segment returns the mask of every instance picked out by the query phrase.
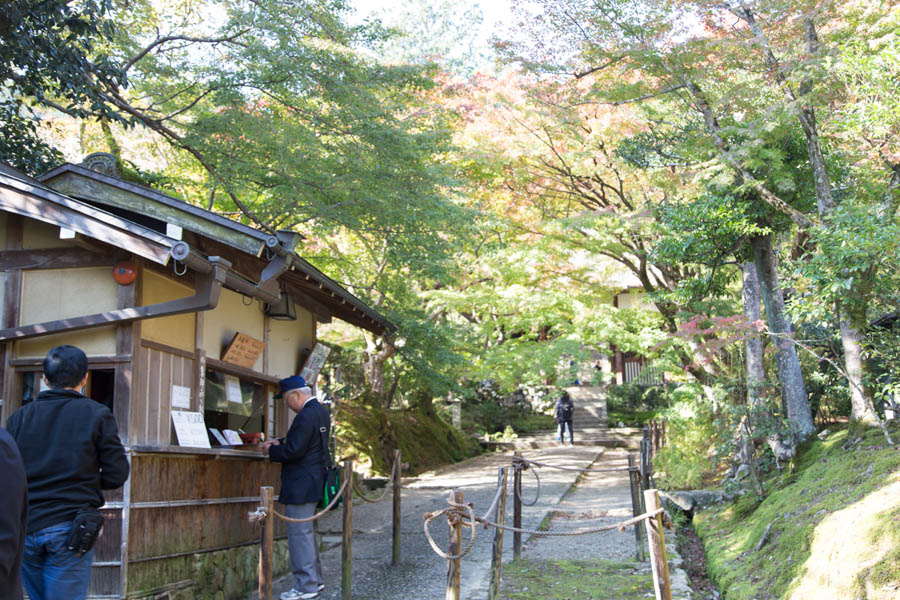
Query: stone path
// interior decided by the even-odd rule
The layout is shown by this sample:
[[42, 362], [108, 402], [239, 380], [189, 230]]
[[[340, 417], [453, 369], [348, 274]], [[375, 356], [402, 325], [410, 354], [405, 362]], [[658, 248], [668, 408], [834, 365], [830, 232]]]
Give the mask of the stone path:
[[[493, 453], [445, 467], [405, 483], [402, 495], [401, 565], [391, 567], [391, 509], [390, 494], [379, 504], [364, 503], [357, 498], [353, 506], [352, 597], [356, 600], [422, 600], [444, 598], [447, 564], [430, 547], [423, 531], [423, 514], [446, 507], [449, 490], [462, 491], [465, 502], [473, 502], [475, 513], [480, 516], [486, 512], [496, 492], [498, 467], [510, 465], [512, 453]], [[619, 521], [631, 515], [626, 474], [591, 474], [575, 486], [579, 472], [545, 468], [538, 469], [541, 485], [540, 499], [534, 507], [523, 507], [523, 528], [534, 529], [555, 510], [554, 529], [560, 520], [574, 521], [558, 524], [560, 529], [586, 527], [596, 524]], [[634, 533], [629, 529], [625, 533], [611, 532], [574, 537], [529, 539], [525, 535], [523, 554], [527, 557], [555, 556], [562, 552], [620, 560], [634, 558]], [[474, 548], [461, 562], [462, 581], [461, 594], [463, 600], [487, 598], [493, 530], [479, 527]], [[627, 459], [624, 451], [585, 446], [566, 447], [524, 451], [526, 459], [573, 468], [584, 468], [594, 463], [623, 465]], [[334, 511], [318, 522], [325, 547], [322, 556], [327, 588], [318, 598], [322, 600], [341, 599], [341, 512]], [[432, 535], [439, 544], [446, 548], [447, 534], [446, 519], [442, 517], [432, 522]], [[523, 495], [527, 501], [535, 496], [534, 478], [526, 471], [523, 476]], [[504, 563], [512, 560], [512, 534], [507, 532], [504, 539]], [[276, 582], [274, 598], [291, 587], [291, 577]], [[511, 495], [507, 507], [507, 521], [511, 523], [512, 501]], [[588, 514], [602, 519], [579, 523]], [[675, 566], [670, 560], [674, 580], [678, 577]], [[680, 592], [675, 598], [688, 599], [689, 595]]]

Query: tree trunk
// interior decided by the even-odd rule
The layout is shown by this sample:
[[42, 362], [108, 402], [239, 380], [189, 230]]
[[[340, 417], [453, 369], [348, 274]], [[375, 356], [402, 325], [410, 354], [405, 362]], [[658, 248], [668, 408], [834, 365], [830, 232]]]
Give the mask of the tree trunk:
[[839, 326], [844, 354], [844, 363], [846, 375], [849, 383], [851, 404], [850, 420], [874, 426], [878, 421], [868, 397], [868, 391], [864, 385], [864, 365], [861, 353], [861, 349], [863, 338], [860, 328], [855, 326], [850, 317], [841, 314]]
[[796, 347], [792, 341], [792, 330], [785, 312], [783, 295], [779, 284], [772, 244], [771, 236], [755, 236], [751, 241], [762, 296], [769, 328], [775, 336], [776, 360], [782, 391], [783, 408], [798, 434], [801, 441], [809, 437], [815, 430]]
[[[747, 399], [751, 408], [759, 405], [761, 401], [761, 386], [765, 379], [763, 360], [763, 347], [761, 338], [758, 334], [754, 333], [745, 337], [745, 352]], [[759, 280], [754, 262], [747, 262], [742, 265], [743, 280], [742, 295], [744, 316], [752, 324], [761, 320], [761, 304]]]

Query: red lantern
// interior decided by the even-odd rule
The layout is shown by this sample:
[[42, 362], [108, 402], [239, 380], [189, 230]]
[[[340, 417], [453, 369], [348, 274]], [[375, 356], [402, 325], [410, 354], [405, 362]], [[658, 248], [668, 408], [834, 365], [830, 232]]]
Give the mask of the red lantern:
[[121, 285], [129, 285], [133, 283], [136, 278], [137, 272], [135, 265], [127, 261], [123, 261], [116, 264], [113, 269], [113, 277], [116, 282]]

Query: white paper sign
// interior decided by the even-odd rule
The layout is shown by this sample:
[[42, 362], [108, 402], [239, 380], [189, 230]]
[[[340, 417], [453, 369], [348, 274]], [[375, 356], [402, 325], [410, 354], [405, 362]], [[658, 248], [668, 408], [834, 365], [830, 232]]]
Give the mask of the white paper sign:
[[229, 445], [242, 445], [243, 443], [239, 435], [236, 431], [228, 429], [221, 431]]
[[226, 395], [227, 400], [232, 403], [243, 404], [243, 399], [241, 393], [240, 382], [238, 378], [234, 376], [226, 375], [225, 374], [224, 379]]
[[191, 409], [190, 405], [191, 391], [190, 387], [182, 386], [173, 384], [171, 388], [171, 404], [172, 408], [176, 408]]
[[201, 412], [177, 411], [171, 411], [172, 417], [179, 446], [192, 447], [210, 448], [210, 445], [203, 416]]
[[220, 445], [224, 446], [228, 445], [228, 443], [224, 436], [220, 433], [218, 429], [214, 428], [209, 428], [209, 430]]

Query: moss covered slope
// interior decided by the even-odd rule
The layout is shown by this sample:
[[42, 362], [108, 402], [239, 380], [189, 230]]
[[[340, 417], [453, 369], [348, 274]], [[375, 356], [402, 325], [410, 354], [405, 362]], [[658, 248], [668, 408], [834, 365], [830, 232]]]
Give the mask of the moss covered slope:
[[[751, 496], [695, 515], [694, 525], [705, 546], [709, 575], [718, 585], [726, 600], [761, 600], [774, 599], [809, 600], [854, 599], [877, 600], [900, 599], [900, 451], [886, 447], [880, 432], [871, 431], [855, 441], [849, 441], [847, 432], [843, 431], [809, 444], [798, 460], [795, 471], [771, 482], [765, 500], [759, 503]], [[765, 541], [758, 545], [770, 525]]]
[[390, 473], [394, 450], [400, 448], [402, 455], [402, 461], [411, 465], [408, 474], [415, 474], [441, 465], [459, 461], [480, 453], [480, 448], [474, 440], [443, 421], [436, 415], [417, 410], [389, 411], [374, 405], [343, 403], [334, 418], [335, 430], [338, 441], [337, 457], [353, 458], [358, 465], [354, 468], [375, 474], [386, 475]]

